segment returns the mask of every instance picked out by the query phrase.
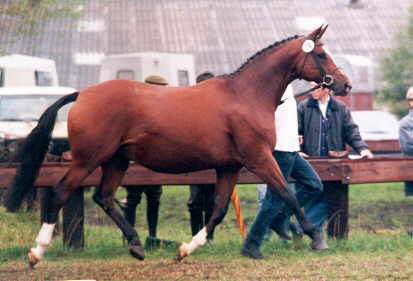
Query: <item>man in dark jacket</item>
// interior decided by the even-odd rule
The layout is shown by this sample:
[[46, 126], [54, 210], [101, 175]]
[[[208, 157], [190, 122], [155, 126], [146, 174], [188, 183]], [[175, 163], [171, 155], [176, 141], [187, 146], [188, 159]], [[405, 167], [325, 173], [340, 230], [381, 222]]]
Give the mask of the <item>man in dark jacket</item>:
[[[304, 157], [314, 156], [325, 157], [342, 152], [346, 150], [346, 144], [350, 145], [361, 157], [374, 158], [365, 142], [361, 138], [358, 125], [354, 123], [349, 109], [342, 103], [334, 99], [330, 94], [330, 90], [326, 88], [320, 88], [313, 91], [310, 98], [300, 103], [298, 107], [298, 130], [302, 141], [300, 154]], [[344, 190], [348, 190], [348, 185], [343, 184], [339, 181], [323, 181], [324, 188], [322, 196], [325, 204], [319, 204], [315, 206], [310, 202], [304, 206], [305, 211], [308, 218], [313, 224], [322, 227], [327, 219], [330, 218], [329, 233], [341, 238], [347, 236], [348, 228], [346, 219], [342, 218], [342, 213], [347, 213], [348, 205], [340, 205], [337, 209], [340, 193], [334, 192], [339, 189]], [[289, 224], [292, 231], [295, 236], [302, 237], [302, 231], [300, 226], [296, 223], [290, 225], [288, 222], [292, 213], [291, 210], [285, 209], [274, 219], [273, 224], [278, 224], [280, 233], [286, 233]], [[305, 188], [296, 184], [296, 192], [302, 192]], [[340, 212], [336, 212], [339, 208]]]
[[355, 124], [351, 116], [350, 110], [342, 103], [330, 96], [330, 90], [326, 88], [320, 88], [313, 91], [311, 98], [304, 101], [299, 104], [298, 109], [299, 135], [303, 136], [302, 151], [309, 156], [328, 156], [328, 151], [344, 151], [346, 148], [346, 144], [350, 145], [353, 149], [363, 157], [373, 158], [373, 157], [366, 144], [362, 139], [357, 124]]
[[[303, 137], [302, 148], [302, 154], [304, 157], [313, 156], [330, 156], [332, 153], [346, 150], [346, 143], [350, 146], [363, 157], [374, 158], [367, 145], [361, 138], [358, 125], [354, 123], [349, 109], [342, 103], [333, 98], [330, 94], [330, 90], [326, 88], [319, 88], [312, 92], [312, 96], [299, 104], [298, 109], [299, 135]], [[328, 217], [333, 219], [329, 226], [329, 234], [333, 234], [347, 236], [348, 228], [345, 220], [334, 219], [342, 216], [335, 207], [331, 208], [340, 201], [334, 196], [337, 189], [348, 190], [348, 185], [343, 184], [339, 181], [323, 181], [324, 197], [329, 208], [328, 213]], [[322, 211], [309, 209], [306, 214], [322, 225], [327, 218]], [[343, 212], [347, 213], [348, 206], [341, 206]]]

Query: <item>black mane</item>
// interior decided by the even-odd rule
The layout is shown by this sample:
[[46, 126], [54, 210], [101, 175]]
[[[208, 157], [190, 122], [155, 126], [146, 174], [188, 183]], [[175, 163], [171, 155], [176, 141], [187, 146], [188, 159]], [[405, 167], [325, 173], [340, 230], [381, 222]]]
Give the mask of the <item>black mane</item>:
[[256, 58], [269, 50], [282, 44], [288, 41], [301, 37], [301, 35], [296, 35], [289, 37], [280, 41], [278, 41], [264, 48], [257, 52], [245, 61], [238, 69], [231, 73], [222, 75], [223, 76], [233, 76], [238, 74], [239, 73]]

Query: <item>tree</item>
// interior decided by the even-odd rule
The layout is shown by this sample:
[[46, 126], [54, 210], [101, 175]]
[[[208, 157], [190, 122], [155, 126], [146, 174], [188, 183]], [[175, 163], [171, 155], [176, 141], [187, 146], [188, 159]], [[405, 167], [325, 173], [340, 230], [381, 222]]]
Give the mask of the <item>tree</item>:
[[382, 76], [383, 86], [378, 95], [380, 101], [388, 106], [392, 112], [400, 117], [406, 114], [408, 110], [405, 100], [406, 90], [413, 85], [413, 8], [411, 8], [407, 27], [398, 33], [395, 37], [395, 47], [390, 51], [389, 55], [383, 58], [380, 63], [380, 71]]
[[76, 7], [80, 0], [68, 0], [64, 1], [60, 0], [1, 0], [0, 9], [0, 30], [9, 34], [8, 40], [14, 41], [27, 36], [33, 36], [37, 34], [42, 23], [44, 23], [52, 19], [66, 16], [71, 17], [75, 17], [79, 15], [79, 11], [76, 11]]

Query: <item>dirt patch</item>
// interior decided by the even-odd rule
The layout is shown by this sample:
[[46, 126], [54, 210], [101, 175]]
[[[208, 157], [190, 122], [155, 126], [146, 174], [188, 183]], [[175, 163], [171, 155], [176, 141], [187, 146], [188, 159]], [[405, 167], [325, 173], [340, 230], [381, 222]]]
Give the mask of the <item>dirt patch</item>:
[[413, 274], [413, 260], [411, 255], [401, 257], [396, 255], [377, 256], [363, 255], [334, 256], [328, 255], [313, 256], [306, 258], [296, 258], [274, 257], [259, 261], [242, 258], [227, 260], [199, 260], [194, 257], [179, 263], [172, 260], [165, 259], [147, 260], [140, 262], [130, 259], [108, 260], [88, 260], [57, 262], [43, 261], [32, 271], [23, 261], [0, 267], [0, 281], [65, 280], [108, 280], [112, 281], [121, 280], [142, 280], [153, 281], [166, 280], [170, 281], [177, 280], [232, 280], [236, 281], [255, 280], [396, 280], [412, 280]]

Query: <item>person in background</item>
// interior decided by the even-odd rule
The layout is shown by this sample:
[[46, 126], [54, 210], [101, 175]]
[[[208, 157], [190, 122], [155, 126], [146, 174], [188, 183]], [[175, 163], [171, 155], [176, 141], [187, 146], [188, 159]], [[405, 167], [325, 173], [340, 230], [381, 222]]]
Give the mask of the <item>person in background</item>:
[[[406, 94], [406, 99], [408, 103], [409, 113], [400, 120], [399, 133], [399, 139], [401, 150], [401, 152], [405, 155], [413, 156], [413, 87], [410, 87]], [[413, 182], [405, 182], [405, 196], [413, 196]]]
[[[190, 184], [190, 196], [187, 202], [188, 210], [190, 214], [190, 221], [192, 236], [195, 236], [207, 223], [212, 215], [215, 199], [215, 184]], [[205, 72], [197, 76], [196, 83], [199, 83], [215, 76], [210, 72]], [[209, 241], [213, 239], [213, 233], [208, 237]]]
[[[315, 205], [319, 204], [321, 194], [323, 189], [321, 181], [318, 175], [309, 162], [299, 155], [299, 142], [297, 116], [297, 106], [292, 89], [289, 85], [286, 90], [282, 98], [283, 103], [278, 107], [275, 113], [276, 145], [273, 154], [286, 180], [291, 176], [306, 187], [299, 194], [297, 191], [297, 200], [301, 206], [306, 204], [310, 201]], [[280, 231], [280, 224], [274, 220], [279, 212], [285, 205], [279, 194], [272, 189], [266, 189], [265, 197], [243, 244], [241, 250], [241, 254], [252, 259], [262, 259], [263, 257], [259, 249], [264, 240], [268, 228], [274, 229], [280, 237], [288, 235]], [[314, 235], [311, 245], [312, 250], [324, 250], [329, 247], [324, 239], [322, 231], [318, 229]]]
[[[149, 232], [149, 236], [146, 240], [146, 246], [151, 246], [153, 238], [157, 237], [157, 227], [159, 214], [160, 200], [162, 193], [162, 185], [131, 185], [126, 187], [127, 194], [125, 206], [123, 208], [124, 214], [127, 221], [133, 226], [135, 226], [136, 214], [136, 209], [142, 198], [142, 194], [145, 193], [147, 201], [147, 220]], [[146, 78], [144, 82], [149, 84], [166, 86], [169, 83], [164, 78], [158, 75], [152, 75]]]
[[[331, 90], [327, 88], [318, 88], [311, 93], [311, 97], [301, 102], [298, 106], [298, 126], [299, 134], [302, 139], [301, 150], [300, 154], [306, 158], [310, 156], [325, 157], [339, 154], [346, 151], [346, 144], [350, 145], [353, 149], [363, 157], [372, 158], [374, 157], [367, 145], [361, 138], [358, 125], [354, 123], [349, 109], [342, 103], [338, 101], [331, 96]], [[339, 181], [323, 181], [324, 190], [323, 193], [323, 204], [309, 206], [305, 204], [304, 208], [309, 220], [321, 228], [327, 219], [340, 214], [334, 214], [332, 207], [340, 201], [332, 195], [336, 189], [348, 190], [348, 184], [343, 184]], [[302, 231], [299, 225], [296, 223], [290, 225], [289, 222], [292, 212], [288, 210], [278, 218], [279, 223], [284, 227], [284, 232], [289, 225], [295, 237], [302, 237]], [[329, 233], [333, 233], [346, 236], [348, 230], [348, 226], [344, 225], [346, 220], [336, 220], [335, 223], [329, 223]], [[296, 183], [296, 191], [300, 192], [304, 187]], [[343, 206], [343, 208], [348, 208], [348, 206]], [[312, 83], [313, 86], [317, 84]]]

